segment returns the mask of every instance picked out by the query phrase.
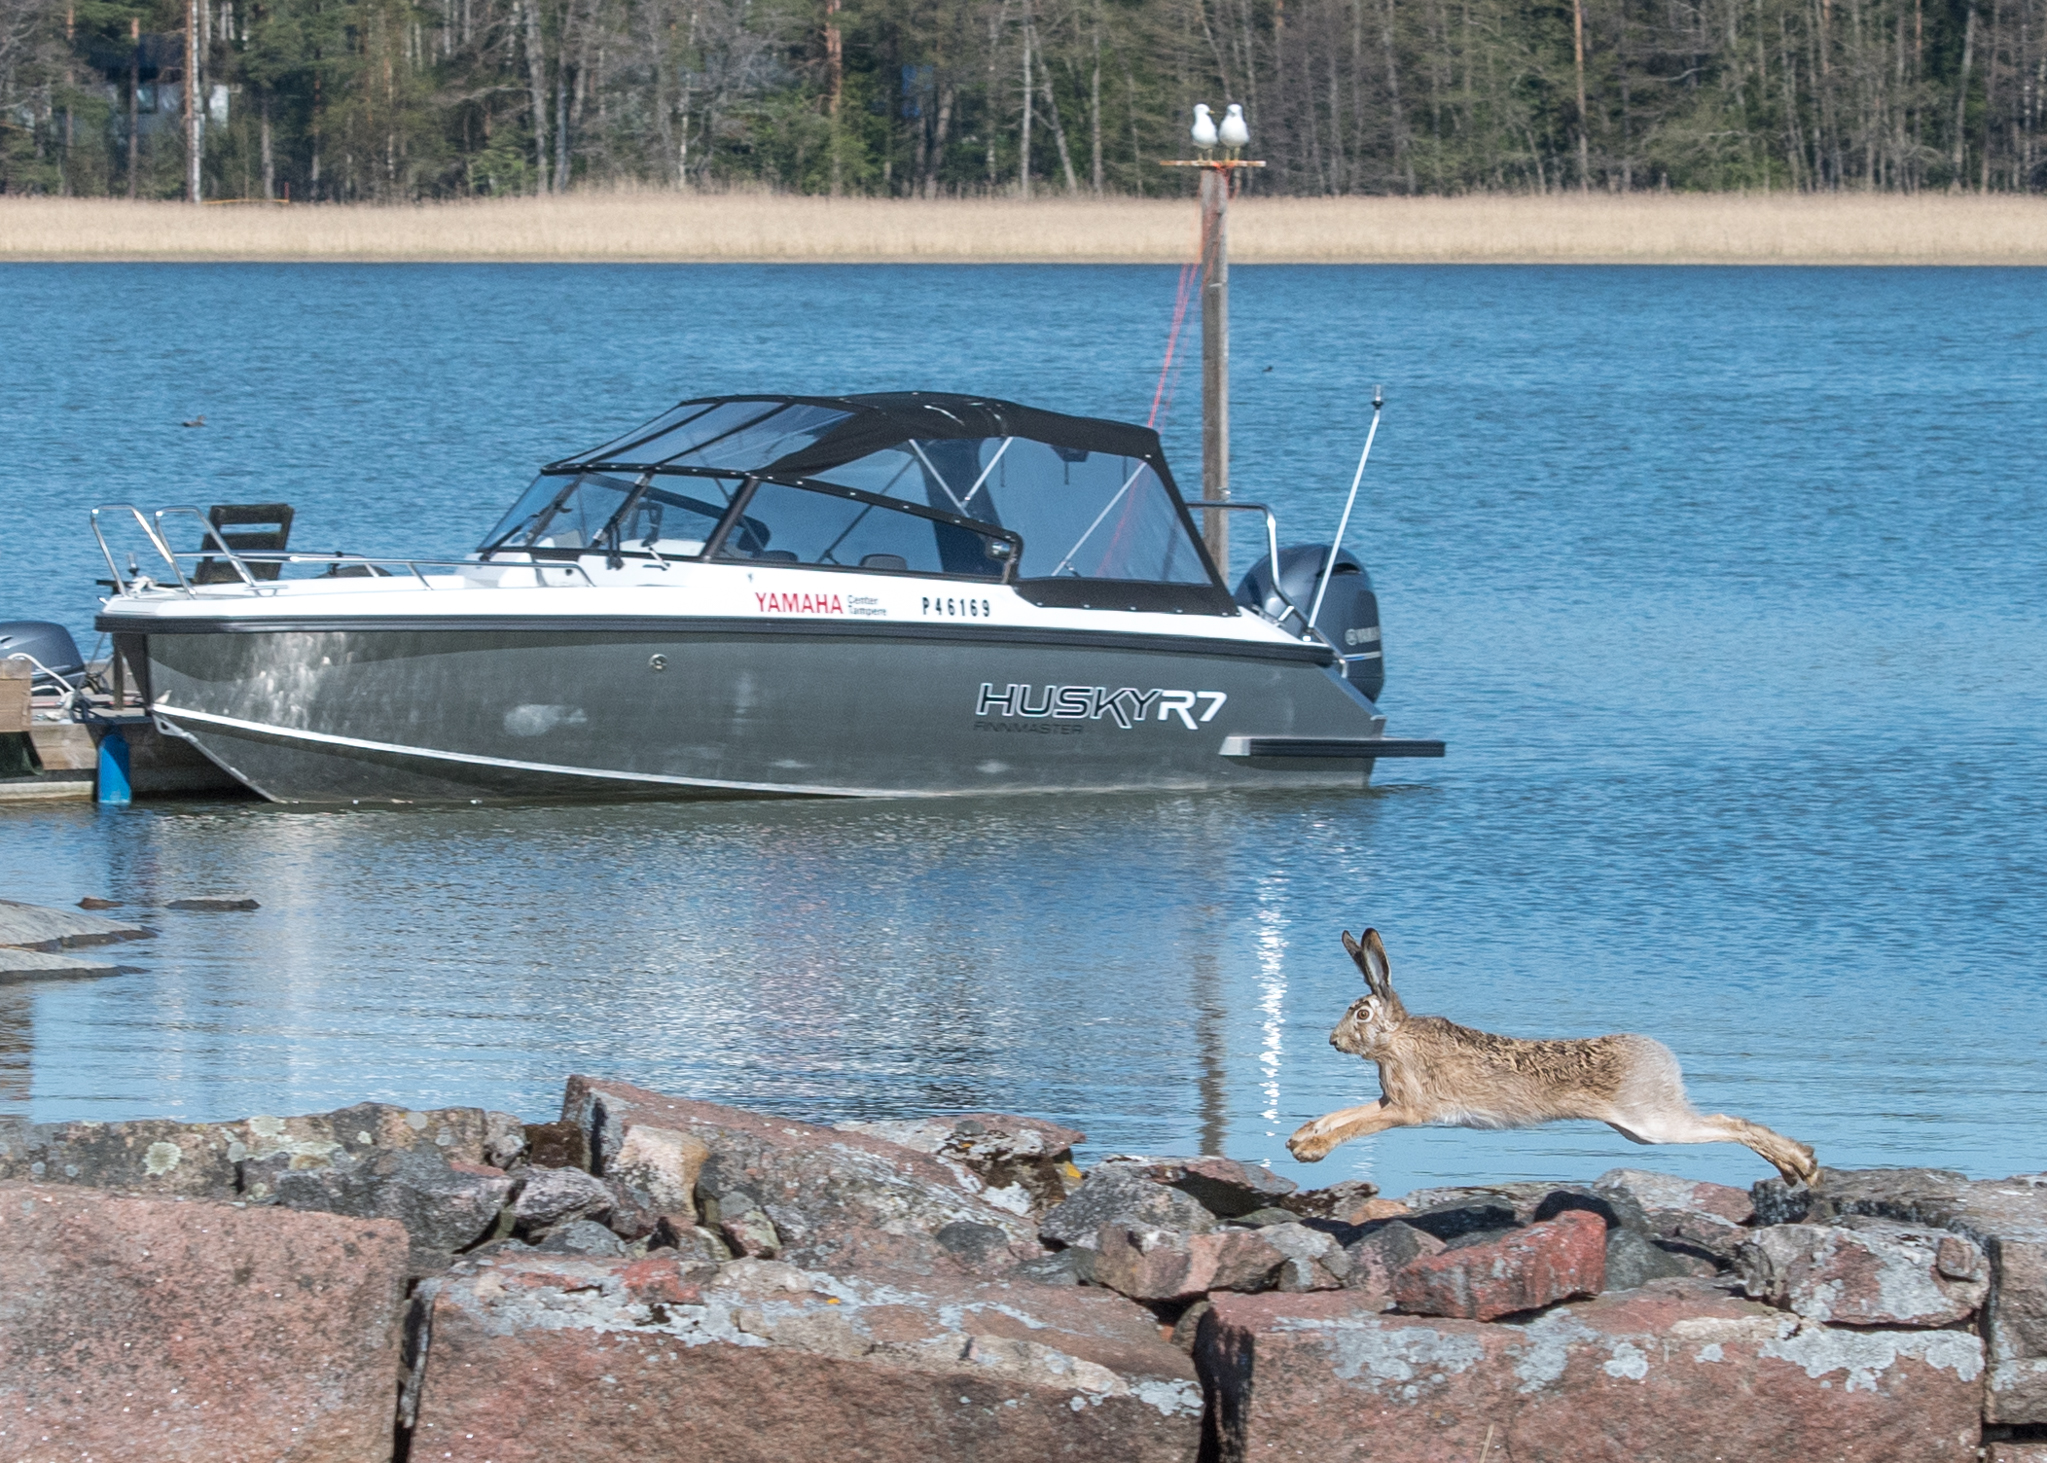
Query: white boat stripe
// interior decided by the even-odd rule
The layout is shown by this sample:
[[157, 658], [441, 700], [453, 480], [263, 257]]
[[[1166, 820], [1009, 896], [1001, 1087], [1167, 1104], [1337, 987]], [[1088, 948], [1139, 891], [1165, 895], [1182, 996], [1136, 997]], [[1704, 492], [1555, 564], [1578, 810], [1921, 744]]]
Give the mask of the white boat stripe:
[[157, 716], [174, 721], [186, 719], [282, 738], [407, 756], [516, 770], [658, 785], [700, 787], [794, 795], [857, 797], [940, 797], [954, 794], [908, 790], [824, 787], [680, 777], [549, 764], [409, 746], [283, 727], [179, 707], [158, 705], [151, 709]]

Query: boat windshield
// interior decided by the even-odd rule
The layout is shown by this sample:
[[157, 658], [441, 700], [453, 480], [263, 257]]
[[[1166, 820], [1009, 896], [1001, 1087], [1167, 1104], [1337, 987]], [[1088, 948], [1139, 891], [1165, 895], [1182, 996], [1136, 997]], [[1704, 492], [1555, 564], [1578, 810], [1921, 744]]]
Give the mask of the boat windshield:
[[715, 557], [889, 572], [1000, 579], [1016, 551], [1013, 539], [824, 487], [760, 482]]
[[816, 479], [920, 504], [1010, 530], [1024, 539], [1018, 578], [1076, 578], [1206, 585], [1210, 577], [1183, 513], [1147, 459], [1068, 447], [1017, 437], [913, 439], [816, 473]]
[[852, 415], [848, 411], [809, 403], [741, 399], [687, 403], [584, 457], [589, 464], [638, 469], [655, 467], [750, 471], [807, 447]]
[[662, 484], [646, 483], [612, 474], [588, 472], [577, 475], [541, 475], [485, 539], [478, 551], [486, 555], [498, 550], [582, 550], [594, 548], [680, 559], [700, 554], [732, 501], [742, 480], [695, 476]]

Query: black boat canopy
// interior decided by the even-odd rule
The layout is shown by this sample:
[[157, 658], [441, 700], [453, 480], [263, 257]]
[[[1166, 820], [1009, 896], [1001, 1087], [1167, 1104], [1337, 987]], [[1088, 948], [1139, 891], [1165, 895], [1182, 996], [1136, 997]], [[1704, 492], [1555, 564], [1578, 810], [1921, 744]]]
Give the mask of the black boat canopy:
[[1161, 457], [1158, 434], [1149, 428], [1102, 419], [1069, 416], [998, 399], [942, 393], [906, 392], [824, 397], [770, 396], [722, 397], [686, 401], [641, 427], [587, 453], [547, 465], [546, 473], [595, 470], [632, 471], [690, 468], [803, 477], [912, 440], [1019, 438], [1091, 452], [1150, 459]]
[[553, 462], [485, 542], [482, 550], [591, 551], [662, 558], [750, 559], [830, 568], [1010, 581], [1040, 603], [1233, 612], [1164, 461], [1158, 435], [1148, 427], [1061, 414], [996, 399], [939, 393], [908, 392], [841, 396], [732, 396], [685, 401], [644, 426], [583, 454]]

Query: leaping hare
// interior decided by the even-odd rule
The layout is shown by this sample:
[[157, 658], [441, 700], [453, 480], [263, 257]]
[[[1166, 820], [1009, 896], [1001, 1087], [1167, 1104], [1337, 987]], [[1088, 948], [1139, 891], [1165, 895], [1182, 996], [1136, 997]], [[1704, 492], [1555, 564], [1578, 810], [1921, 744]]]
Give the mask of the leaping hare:
[[1287, 1143], [1300, 1161], [1317, 1162], [1344, 1141], [1396, 1127], [1437, 1124], [1477, 1128], [1514, 1128], [1567, 1118], [1603, 1121], [1634, 1142], [1648, 1145], [1733, 1141], [1752, 1148], [1791, 1181], [1815, 1185], [1820, 1174], [1811, 1148], [1739, 1117], [1696, 1113], [1685, 1095], [1679, 1064], [1666, 1046], [1644, 1035], [1620, 1034], [1587, 1039], [1525, 1040], [1476, 1031], [1435, 1016], [1410, 1017], [1391, 985], [1389, 963], [1379, 934], [1368, 927], [1361, 945], [1345, 931], [1344, 946], [1361, 970], [1370, 993], [1354, 1002], [1329, 1036], [1332, 1046], [1377, 1063], [1383, 1095], [1376, 1103], [1333, 1112], [1299, 1127]]

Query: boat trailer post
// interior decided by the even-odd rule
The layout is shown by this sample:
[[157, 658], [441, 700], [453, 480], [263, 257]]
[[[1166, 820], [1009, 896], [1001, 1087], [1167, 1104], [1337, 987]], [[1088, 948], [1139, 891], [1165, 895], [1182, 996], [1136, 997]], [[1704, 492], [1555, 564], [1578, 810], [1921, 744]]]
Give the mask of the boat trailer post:
[[1308, 619], [1309, 629], [1314, 627], [1347, 527], [1380, 420], [1383, 403], [1383, 387], [1374, 385], [1373, 414], [1368, 433], [1331, 548], [1324, 564]]

